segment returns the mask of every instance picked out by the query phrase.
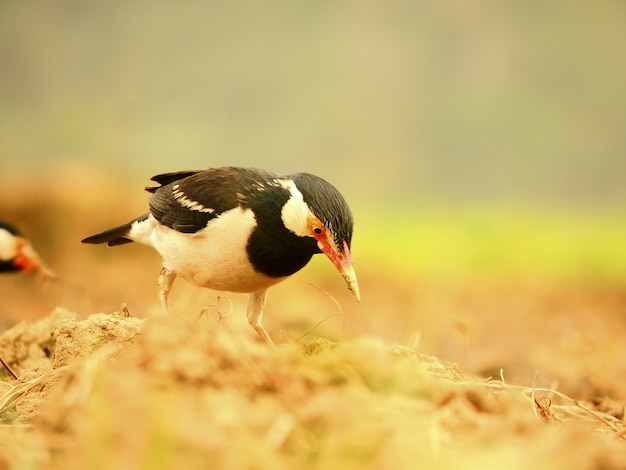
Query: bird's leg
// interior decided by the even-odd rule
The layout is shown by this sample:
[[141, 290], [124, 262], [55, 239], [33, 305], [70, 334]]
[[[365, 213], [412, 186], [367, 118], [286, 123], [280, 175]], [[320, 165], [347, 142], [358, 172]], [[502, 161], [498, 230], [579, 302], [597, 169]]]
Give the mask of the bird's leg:
[[163, 267], [159, 275], [157, 283], [158, 285], [160, 302], [164, 312], [167, 314], [168, 312], [168, 296], [172, 285], [176, 277], [176, 273]]
[[275, 347], [274, 343], [262, 325], [261, 321], [263, 314], [263, 310], [267, 295], [267, 289], [261, 291], [249, 294], [249, 298], [247, 314], [248, 320], [250, 324], [263, 339], [271, 346]]

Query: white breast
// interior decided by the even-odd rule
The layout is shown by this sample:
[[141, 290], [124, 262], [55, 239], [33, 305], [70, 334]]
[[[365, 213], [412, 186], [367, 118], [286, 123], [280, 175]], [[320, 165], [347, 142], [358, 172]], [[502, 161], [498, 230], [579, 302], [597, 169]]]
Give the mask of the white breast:
[[250, 209], [235, 208], [222, 214], [208, 223], [206, 228], [194, 234], [185, 234], [159, 224], [152, 215], [143, 221], [133, 224], [129, 236], [132, 240], [154, 247], [163, 258], [163, 265], [195, 285], [223, 291], [240, 292], [255, 292], [266, 288], [283, 280], [285, 278], [271, 278], [255, 271], [247, 259], [246, 246], [250, 234], [257, 224], [253, 213]]
[[5, 229], [0, 229], [0, 261], [7, 261], [13, 258], [17, 255], [17, 249], [16, 240], [14, 236]]

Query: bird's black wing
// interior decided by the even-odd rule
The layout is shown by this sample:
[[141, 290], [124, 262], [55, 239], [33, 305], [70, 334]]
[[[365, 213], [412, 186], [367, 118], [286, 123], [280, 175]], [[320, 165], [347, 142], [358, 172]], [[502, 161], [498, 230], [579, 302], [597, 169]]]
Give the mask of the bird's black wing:
[[227, 167], [196, 171], [191, 171], [165, 174], [156, 176], [151, 179], [163, 186], [149, 189], [153, 194], [149, 202], [151, 213], [162, 224], [183, 233], [195, 233], [206, 227], [207, 223], [224, 212], [239, 206], [246, 206], [246, 194], [262, 186], [269, 180], [278, 176], [261, 170]]

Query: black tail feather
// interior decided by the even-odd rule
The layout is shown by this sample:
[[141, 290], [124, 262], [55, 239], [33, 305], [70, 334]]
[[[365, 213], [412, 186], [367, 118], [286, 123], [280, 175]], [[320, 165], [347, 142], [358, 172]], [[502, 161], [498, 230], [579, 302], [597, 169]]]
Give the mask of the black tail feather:
[[131, 228], [131, 225], [135, 222], [144, 220], [150, 215], [147, 213], [127, 223], [112, 228], [81, 240], [81, 243], [90, 244], [98, 244], [107, 243], [108, 246], [114, 246], [126, 244], [132, 242], [132, 240], [126, 237]]
[[80, 243], [95, 244], [107, 243], [108, 246], [114, 246], [133, 242], [124, 236], [129, 232], [132, 223], [127, 223], [110, 229], [83, 239]]

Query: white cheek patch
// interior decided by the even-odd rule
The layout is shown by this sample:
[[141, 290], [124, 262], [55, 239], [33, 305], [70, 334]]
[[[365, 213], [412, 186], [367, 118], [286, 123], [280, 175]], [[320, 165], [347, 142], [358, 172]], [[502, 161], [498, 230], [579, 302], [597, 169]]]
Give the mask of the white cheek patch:
[[289, 230], [295, 234], [302, 237], [311, 235], [309, 230], [308, 221], [312, 214], [308, 206], [304, 201], [302, 195], [293, 182], [284, 182], [283, 186], [290, 190], [291, 196], [282, 209], [281, 216], [284, 226]]
[[4, 229], [0, 229], [0, 261], [7, 261], [14, 258], [17, 254], [17, 247], [16, 240], [13, 235]]

